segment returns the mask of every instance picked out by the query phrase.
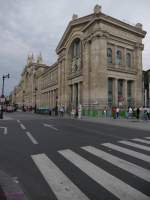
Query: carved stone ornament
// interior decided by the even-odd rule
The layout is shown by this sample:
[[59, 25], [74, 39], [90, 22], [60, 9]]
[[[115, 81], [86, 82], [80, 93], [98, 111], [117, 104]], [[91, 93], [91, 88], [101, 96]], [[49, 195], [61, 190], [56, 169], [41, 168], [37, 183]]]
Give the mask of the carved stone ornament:
[[101, 6], [100, 5], [96, 5], [94, 8], [94, 12], [96, 15], [101, 13]]
[[73, 14], [72, 19], [73, 20], [74, 20], [78, 19], [78, 15], [77, 14]]
[[81, 68], [81, 58], [77, 58], [73, 59], [71, 68], [71, 72], [75, 72], [80, 70]]

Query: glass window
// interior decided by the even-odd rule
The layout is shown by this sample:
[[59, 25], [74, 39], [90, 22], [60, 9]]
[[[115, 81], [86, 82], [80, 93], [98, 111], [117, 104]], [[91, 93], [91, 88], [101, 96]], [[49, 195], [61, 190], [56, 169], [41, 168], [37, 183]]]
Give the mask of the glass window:
[[128, 97], [131, 97], [132, 95], [132, 81], [128, 81], [127, 86], [127, 93]]
[[117, 65], [121, 65], [122, 59], [122, 54], [120, 50], [117, 50], [116, 55], [116, 63]]
[[126, 55], [126, 63], [128, 67], [131, 67], [131, 55], [132, 54], [128, 53]]
[[81, 47], [81, 43], [80, 39], [76, 39], [76, 41], [75, 39], [72, 45], [72, 58], [79, 58], [80, 56]]
[[122, 98], [123, 96], [123, 80], [118, 80], [118, 99]]
[[111, 48], [107, 48], [107, 63], [110, 64], [112, 63], [112, 49]]

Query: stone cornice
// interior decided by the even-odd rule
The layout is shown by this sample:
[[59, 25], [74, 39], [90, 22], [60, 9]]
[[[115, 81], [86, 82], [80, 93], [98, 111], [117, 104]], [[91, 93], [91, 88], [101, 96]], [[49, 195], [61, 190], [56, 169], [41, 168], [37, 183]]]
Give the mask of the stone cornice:
[[107, 69], [111, 71], [120, 72], [128, 74], [131, 74], [136, 75], [137, 74], [137, 70], [134, 68], [130, 68], [130, 69], [123, 67], [121, 67], [117, 68], [119, 67], [114, 67], [108, 66]]
[[48, 70], [44, 71], [41, 75], [42, 79], [43, 77], [44, 79], [45, 75], [46, 77], [49, 72], [53, 72], [53, 71], [57, 70], [58, 66], [58, 63], [53, 64], [52, 66], [50, 66]]
[[79, 18], [70, 22], [67, 27], [56, 49], [56, 53], [58, 54], [63, 47], [60, 46], [64, 43], [63, 42], [69, 33], [72, 27], [78, 25], [82, 24], [86, 24], [83, 28], [82, 30], [83, 32], [92, 24], [96, 21], [100, 21], [111, 25], [114, 26], [115, 26], [120, 29], [125, 30], [132, 33], [137, 35], [138, 36], [142, 38], [144, 38], [146, 34], [146, 31], [143, 30], [136, 26], [131, 25], [126, 23], [122, 21], [109, 16], [102, 13], [101, 13], [98, 15], [93, 14], [83, 17]]

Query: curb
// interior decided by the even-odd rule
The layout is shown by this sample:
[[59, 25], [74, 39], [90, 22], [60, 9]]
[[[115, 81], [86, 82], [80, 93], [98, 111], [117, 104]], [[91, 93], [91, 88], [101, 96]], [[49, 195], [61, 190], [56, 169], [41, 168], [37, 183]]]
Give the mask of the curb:
[[0, 199], [4, 200], [8, 199], [6, 200], [29, 200], [26, 196], [20, 185], [20, 184], [17, 178], [15, 177], [13, 178], [11, 177], [3, 171], [1, 169], [0, 171], [0, 184], [1, 188], [0, 188], [2, 192], [0, 192]]

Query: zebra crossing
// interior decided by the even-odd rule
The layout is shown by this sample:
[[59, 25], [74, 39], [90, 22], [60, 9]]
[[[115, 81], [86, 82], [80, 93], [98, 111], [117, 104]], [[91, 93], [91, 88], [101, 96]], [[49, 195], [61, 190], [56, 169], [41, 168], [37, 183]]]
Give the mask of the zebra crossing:
[[[64, 149], [57, 152], [64, 160], [74, 166], [84, 174], [90, 179], [110, 193], [117, 199], [126, 200], [150, 200], [150, 191], [146, 192], [133, 186], [130, 181], [126, 182], [103, 167], [94, 163], [80, 152], [81, 151], [106, 162], [111, 166], [115, 166], [116, 168], [120, 169], [124, 172], [130, 176], [137, 179], [135, 180], [146, 184], [144, 186], [150, 188], [150, 153], [150, 137], [145, 137], [143, 138], [135, 138], [127, 140], [122, 140], [115, 143], [101, 143], [98, 147], [90, 146], [84, 146], [79, 148], [79, 152], [75, 150], [69, 149]], [[46, 154], [42, 153], [42, 154], [31, 155], [32, 160], [57, 198], [57, 200], [96, 200], [92, 198], [87, 194], [64, 173]], [[137, 161], [136, 164], [130, 160], [124, 159], [123, 155], [129, 156], [135, 160], [139, 160], [147, 164], [148, 168], [140, 166]], [[116, 156], [112, 151], [119, 152], [121, 156]]]

